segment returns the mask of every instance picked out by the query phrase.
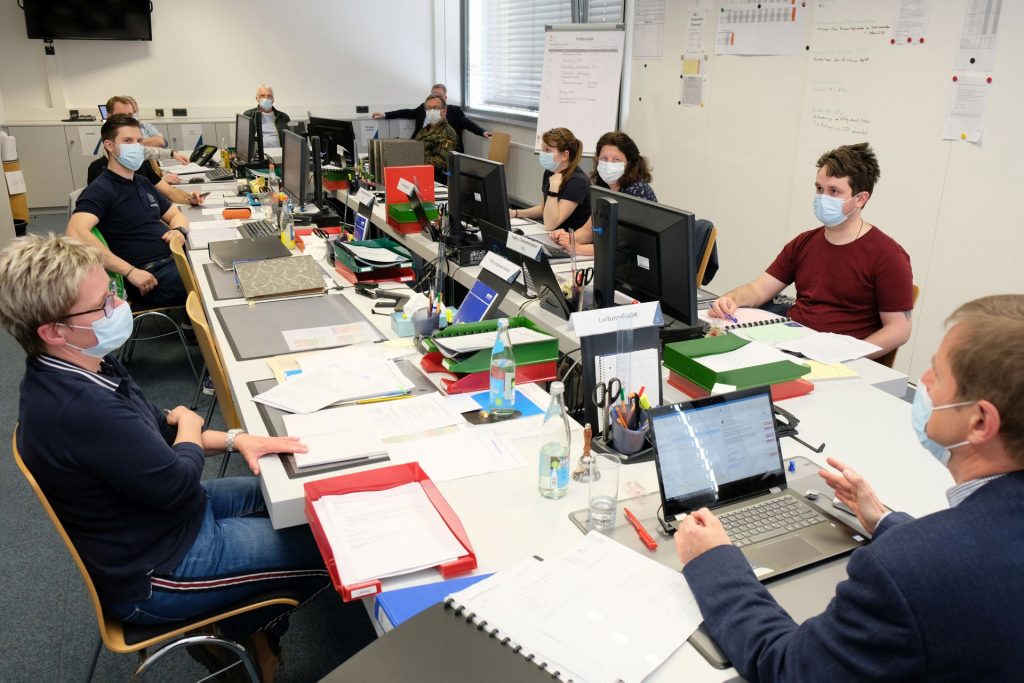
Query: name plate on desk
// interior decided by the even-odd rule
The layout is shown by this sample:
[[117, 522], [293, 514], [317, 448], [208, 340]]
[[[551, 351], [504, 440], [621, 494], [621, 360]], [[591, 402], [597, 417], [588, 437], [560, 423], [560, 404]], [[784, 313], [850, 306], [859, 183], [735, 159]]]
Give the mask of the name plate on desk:
[[356, 194], [356, 199], [360, 205], [370, 205], [375, 198], [372, 192], [363, 187], [361, 187]]
[[492, 252], [488, 251], [482, 260], [480, 264], [483, 269], [493, 274], [508, 283], [514, 282], [519, 276], [521, 272], [521, 268], [504, 258]]
[[540, 261], [542, 249], [538, 243], [523, 236], [510, 231], [507, 236], [506, 246], [513, 251], [523, 255], [535, 261]]
[[399, 178], [397, 185], [397, 188], [406, 195], [411, 196], [416, 190], [416, 186], [410, 181], [404, 178]]
[[611, 307], [572, 313], [569, 322], [570, 326], [581, 338], [598, 334], [614, 333], [621, 329], [639, 329], [654, 326], [662, 326], [664, 322], [660, 308], [660, 302], [655, 301], [632, 305]]

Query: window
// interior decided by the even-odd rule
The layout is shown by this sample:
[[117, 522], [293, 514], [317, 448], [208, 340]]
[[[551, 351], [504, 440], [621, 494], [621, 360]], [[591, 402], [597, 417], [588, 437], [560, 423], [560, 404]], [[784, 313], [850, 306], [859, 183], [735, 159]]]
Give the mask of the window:
[[571, 6], [569, 0], [467, 0], [464, 5], [466, 56], [465, 72], [466, 102], [470, 109], [501, 114], [535, 115], [538, 108], [543, 62], [545, 24], [571, 23]]
[[594, 22], [622, 22], [624, 0], [463, 0], [465, 102], [469, 110], [508, 116], [535, 118], [538, 108], [544, 56], [544, 27], [549, 24], [572, 24], [574, 7], [579, 9], [584, 20]]

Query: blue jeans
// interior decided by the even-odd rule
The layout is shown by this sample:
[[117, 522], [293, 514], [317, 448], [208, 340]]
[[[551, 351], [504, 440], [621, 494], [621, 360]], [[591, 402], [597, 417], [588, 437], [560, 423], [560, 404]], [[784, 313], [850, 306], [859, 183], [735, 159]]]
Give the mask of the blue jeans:
[[[270, 524], [257, 477], [234, 477], [203, 482], [208, 501], [198, 536], [180, 565], [167, 575], [152, 577], [151, 596], [145, 600], [106, 606], [111, 614], [125, 622], [141, 624], [160, 624], [188, 620], [269, 590], [286, 589], [299, 593], [303, 603], [331, 584], [322, 559], [309, 528], [304, 526], [275, 531]], [[288, 607], [275, 606], [241, 615], [220, 624], [228, 636], [241, 637], [264, 629], [280, 637], [287, 628]]]
[[126, 282], [126, 287], [130, 288], [130, 297], [132, 301], [136, 301], [146, 308], [183, 305], [186, 301], [187, 295], [175, 262], [169, 257], [167, 262], [151, 267], [147, 270], [158, 280], [157, 286], [143, 297], [138, 290]]

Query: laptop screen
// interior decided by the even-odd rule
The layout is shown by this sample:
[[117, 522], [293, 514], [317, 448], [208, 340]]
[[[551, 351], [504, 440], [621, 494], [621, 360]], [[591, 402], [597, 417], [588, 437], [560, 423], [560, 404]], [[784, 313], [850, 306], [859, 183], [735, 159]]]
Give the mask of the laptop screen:
[[785, 475], [778, 439], [776, 435], [769, 387], [759, 387], [654, 409], [651, 414], [651, 425], [655, 446], [655, 459], [667, 518], [705, 506], [714, 507], [766, 492], [772, 487], [785, 487]]

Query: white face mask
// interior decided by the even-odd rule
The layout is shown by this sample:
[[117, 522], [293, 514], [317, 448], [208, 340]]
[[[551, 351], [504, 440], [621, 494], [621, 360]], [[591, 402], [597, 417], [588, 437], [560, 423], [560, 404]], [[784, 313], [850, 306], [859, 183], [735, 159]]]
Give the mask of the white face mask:
[[426, 110], [425, 121], [427, 125], [433, 125], [441, 121], [441, 112], [438, 110], [433, 110], [430, 109]]
[[621, 162], [599, 161], [597, 169], [599, 177], [606, 183], [610, 185], [616, 183], [624, 174], [626, 166], [626, 162]]

